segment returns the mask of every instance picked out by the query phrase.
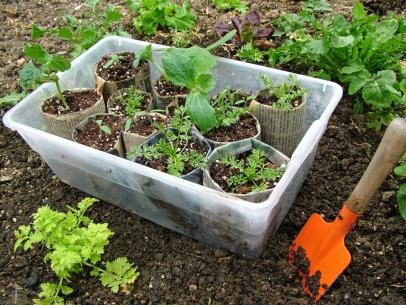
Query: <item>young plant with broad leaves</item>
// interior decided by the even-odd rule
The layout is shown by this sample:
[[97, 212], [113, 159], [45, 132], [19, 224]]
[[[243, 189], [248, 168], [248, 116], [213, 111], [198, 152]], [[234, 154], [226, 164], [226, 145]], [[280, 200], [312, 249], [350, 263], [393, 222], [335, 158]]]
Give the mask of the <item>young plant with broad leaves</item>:
[[33, 216], [34, 220], [31, 225], [22, 225], [15, 232], [17, 239], [14, 248], [16, 250], [21, 247], [26, 251], [35, 247], [42, 247], [46, 249], [45, 262], [49, 262], [51, 269], [59, 279], [58, 283], [42, 283], [39, 298], [33, 300], [35, 305], [65, 305], [64, 297], [72, 293], [73, 289], [64, 284], [70, 282], [73, 275], [83, 272], [85, 268], [92, 268], [91, 275], [99, 278], [103, 286], [110, 288], [112, 292], [117, 293], [119, 289], [131, 284], [139, 277], [140, 273], [124, 256], [102, 264], [101, 257], [113, 233], [108, 227], [107, 223], [98, 224], [84, 214], [97, 200], [93, 198], [85, 198], [77, 204], [77, 208], [69, 207], [66, 213], [56, 211], [47, 206], [40, 207]]
[[248, 11], [248, 7], [246, 1], [240, 0], [212, 0], [212, 1], [215, 6], [217, 10], [225, 11], [234, 10], [240, 13], [244, 14]]
[[300, 86], [299, 81], [291, 73], [288, 77], [288, 81], [277, 85], [274, 84], [270, 77], [265, 74], [261, 74], [260, 77], [263, 82], [265, 88], [270, 98], [274, 98], [275, 102], [271, 106], [276, 109], [286, 110], [290, 110], [294, 108], [294, 102], [302, 99], [305, 94], [308, 90]]
[[257, 192], [265, 190], [270, 188], [269, 182], [274, 182], [283, 175], [284, 168], [275, 166], [267, 160], [263, 151], [254, 148], [245, 159], [239, 158], [236, 156], [228, 156], [220, 160], [219, 162], [227, 166], [231, 169], [237, 170], [237, 173], [231, 176], [227, 181], [228, 187], [234, 192], [240, 192], [244, 193], [252, 191]]
[[101, 119], [99, 120], [95, 120], [95, 121], [98, 126], [100, 130], [100, 133], [104, 133], [111, 136], [112, 132], [109, 126], [107, 126]]
[[202, 153], [188, 148], [191, 141], [190, 131], [192, 127], [192, 123], [187, 115], [185, 107], [180, 107], [175, 110], [175, 113], [171, 121], [171, 128], [166, 128], [163, 126], [156, 125], [164, 135], [165, 139], [161, 138], [158, 143], [151, 145], [135, 145], [127, 155], [127, 159], [133, 159], [136, 157], [146, 160], [155, 160], [164, 159], [166, 167], [167, 173], [177, 177], [181, 176], [183, 172], [188, 164], [194, 169], [202, 169], [206, 168], [205, 159], [205, 155]]
[[[403, 219], [406, 220], [406, 183], [402, 183], [404, 184], [401, 184], [399, 189], [397, 193], [397, 200], [399, 208], [400, 213]], [[406, 153], [402, 158], [398, 166], [394, 168], [394, 172], [397, 176], [402, 177], [406, 177]]]
[[136, 17], [132, 21], [137, 32], [147, 35], [153, 35], [159, 27], [182, 31], [192, 29], [195, 25], [197, 19], [196, 15], [192, 12], [190, 4], [188, 0], [184, 0], [182, 4], [178, 4], [174, 1], [170, 0], [126, 0], [127, 4], [130, 10], [136, 14]]
[[46, 52], [40, 44], [26, 44], [24, 50], [24, 54], [29, 58], [36, 64], [41, 66], [39, 68], [33, 64], [31, 65], [34, 74], [33, 83], [38, 84], [49, 82], [53, 82], [55, 84], [58, 94], [59, 100], [61, 101], [63, 108], [68, 109], [69, 107], [62, 92], [59, 82], [58, 72], [63, 72], [70, 69], [71, 66], [69, 61], [65, 58], [63, 56], [50, 54]]
[[225, 36], [205, 49], [197, 46], [193, 46], [189, 48], [168, 48], [159, 50], [162, 60], [162, 67], [154, 58], [152, 52], [152, 46], [150, 45], [136, 55], [137, 57], [134, 63], [134, 67], [138, 66], [141, 60], [147, 60], [153, 64], [159, 70], [163, 77], [174, 85], [191, 90], [186, 99], [186, 106], [187, 112], [193, 122], [203, 132], [208, 130], [214, 126], [216, 121], [214, 108], [210, 105], [208, 92], [213, 89], [215, 85], [215, 81], [211, 73], [212, 70], [216, 64], [216, 58], [209, 52], [229, 40], [235, 35], [235, 31], [232, 31]]

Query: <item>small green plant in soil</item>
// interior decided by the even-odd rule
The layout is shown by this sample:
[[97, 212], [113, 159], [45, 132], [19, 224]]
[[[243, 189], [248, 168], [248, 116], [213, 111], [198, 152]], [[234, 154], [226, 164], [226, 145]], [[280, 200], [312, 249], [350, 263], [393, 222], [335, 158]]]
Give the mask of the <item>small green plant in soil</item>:
[[96, 123], [99, 127], [101, 132], [103, 132], [108, 135], [111, 135], [112, 133], [111, 129], [105, 124], [104, 124], [102, 120], [95, 120]]
[[192, 46], [191, 37], [191, 33], [188, 31], [174, 31], [173, 33], [172, 40], [172, 44], [176, 47], [181, 48], [185, 48], [190, 46], [191, 44]]
[[216, 64], [216, 58], [209, 52], [230, 40], [235, 35], [235, 31], [232, 31], [205, 49], [197, 46], [193, 46], [189, 48], [175, 48], [161, 49], [162, 66], [156, 62], [152, 54], [152, 46], [150, 45], [137, 54], [137, 57], [134, 63], [134, 67], [138, 67], [141, 60], [147, 60], [156, 66], [166, 80], [177, 86], [184, 88], [188, 88], [190, 91], [186, 98], [186, 109], [192, 121], [201, 131], [206, 131], [214, 126], [215, 122], [215, 112], [209, 101], [208, 92], [213, 89], [215, 85], [215, 81], [211, 73], [212, 70]]
[[249, 105], [250, 103], [255, 97], [254, 95], [251, 95], [239, 89], [235, 90], [230, 88], [231, 87], [226, 87], [226, 88], [219, 92], [216, 97], [217, 98], [226, 100], [230, 107], [244, 107]]
[[249, 62], [262, 62], [266, 54], [265, 52], [256, 47], [255, 47], [251, 42], [244, 45], [237, 51], [236, 56], [239, 59]]
[[65, 305], [64, 297], [72, 293], [73, 289], [63, 284], [71, 281], [72, 275], [83, 272], [85, 268], [92, 268], [91, 275], [99, 278], [103, 286], [110, 288], [116, 294], [119, 289], [131, 284], [139, 277], [140, 273], [137, 268], [124, 257], [120, 257], [101, 265], [101, 256], [113, 233], [108, 228], [108, 223], [96, 223], [90, 218], [84, 215], [89, 208], [98, 200], [94, 198], [85, 198], [77, 204], [76, 208], [68, 206], [68, 212], [64, 213], [53, 210], [47, 205], [39, 208], [33, 215], [33, 221], [31, 225], [22, 225], [15, 232], [17, 240], [13, 249], [17, 250], [20, 246], [26, 251], [37, 246], [47, 250], [44, 260], [50, 263], [51, 268], [59, 279], [58, 283], [42, 283], [38, 299], [34, 299], [34, 305]]
[[115, 65], [119, 63], [122, 58], [123, 57], [117, 54], [112, 54], [110, 60], [107, 61], [103, 66], [103, 68], [107, 69], [108, 68], [113, 65]]
[[32, 27], [32, 38], [35, 40], [41, 38], [45, 33], [49, 33], [58, 37], [68, 42], [71, 46], [73, 50], [71, 54], [72, 58], [75, 58], [88, 49], [101, 39], [108, 35], [116, 35], [130, 37], [130, 35], [124, 31], [120, 22], [122, 15], [120, 7], [110, 4], [105, 5], [103, 0], [89, 0], [84, 3], [84, 9], [79, 18], [72, 15], [66, 15], [65, 18], [67, 22], [67, 25], [59, 28], [47, 29], [43, 29], [34, 24]]
[[[242, 114], [250, 113], [248, 107], [244, 106], [245, 100], [236, 100], [230, 90], [230, 89], [226, 88], [217, 94], [216, 98], [212, 104], [215, 110], [215, 116], [216, 122], [213, 128], [228, 127], [238, 122]], [[240, 106], [234, 108], [232, 106]]]
[[269, 99], [275, 99], [271, 106], [276, 109], [286, 110], [290, 110], [295, 107], [294, 102], [300, 101], [308, 89], [301, 87], [299, 82], [293, 75], [289, 75], [287, 82], [282, 83], [278, 85], [274, 85], [274, 84], [270, 77], [264, 74], [261, 74], [260, 77], [263, 82], [265, 89], [269, 95]]
[[212, 1], [215, 6], [217, 10], [224, 10], [222, 11], [234, 10], [238, 12], [243, 14], [247, 12], [248, 8], [247, 4], [245, 1], [241, 0], [214, 0]]
[[273, 165], [268, 161], [266, 159], [263, 151], [257, 149], [253, 149], [249, 155], [244, 160], [235, 156], [229, 156], [222, 159], [220, 163], [229, 166], [230, 169], [236, 170], [235, 174], [228, 178], [227, 184], [232, 191], [235, 192], [247, 193], [252, 191], [257, 192], [271, 188], [268, 183], [275, 181], [283, 175], [283, 169]]
[[53, 82], [57, 89], [59, 99], [62, 103], [64, 108], [68, 109], [69, 107], [64, 97], [60, 87], [58, 75], [55, 73], [65, 71], [70, 69], [71, 66], [69, 61], [63, 57], [59, 55], [50, 54], [45, 51], [40, 44], [26, 44], [24, 50], [24, 54], [35, 62], [36, 64], [41, 65], [33, 81], [37, 84], [48, 82]]
[[176, 2], [169, 0], [126, 0], [127, 4], [130, 10], [137, 15], [132, 21], [137, 32], [148, 35], [152, 35], [157, 31], [158, 27], [167, 28], [174, 30], [189, 30], [195, 26], [197, 18], [191, 9], [190, 4], [188, 0], [184, 0], [182, 4], [176, 4]]
[[202, 169], [206, 168], [205, 159], [205, 154], [189, 148], [192, 139], [189, 132], [192, 127], [192, 123], [186, 113], [185, 107], [180, 107], [175, 110], [175, 114], [172, 119], [170, 126], [176, 130], [164, 129], [164, 126], [156, 125], [164, 134], [167, 139], [160, 139], [159, 142], [153, 145], [139, 145], [132, 147], [131, 151], [127, 154], [127, 158], [130, 159], [137, 157], [147, 160], [164, 160], [167, 173], [180, 177], [188, 165], [193, 169]]
[[[403, 219], [406, 220], [406, 185], [404, 182], [400, 187], [397, 193], [397, 200], [399, 208], [400, 213]], [[396, 175], [400, 176], [401, 177], [406, 177], [406, 155], [404, 155], [401, 160], [399, 166], [395, 167], [394, 171]]]

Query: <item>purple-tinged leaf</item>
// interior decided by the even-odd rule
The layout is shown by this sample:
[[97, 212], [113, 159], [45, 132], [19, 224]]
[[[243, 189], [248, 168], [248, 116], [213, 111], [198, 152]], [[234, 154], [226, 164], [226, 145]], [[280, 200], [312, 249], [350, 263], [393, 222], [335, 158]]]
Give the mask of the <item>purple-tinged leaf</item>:
[[270, 36], [273, 32], [273, 29], [267, 28], [263, 28], [265, 29], [261, 29], [257, 31], [254, 37], [255, 38], [266, 38]]
[[259, 25], [260, 23], [260, 16], [258, 12], [256, 11], [250, 11], [244, 18], [244, 22], [248, 22], [252, 24], [253, 25]]
[[233, 28], [233, 26], [228, 24], [222, 23], [217, 23], [215, 27], [216, 31], [221, 35], [224, 35], [231, 31]]
[[231, 20], [233, 24], [236, 29], [238, 34], [239, 34], [241, 30], [242, 20], [237, 16], [233, 16]]

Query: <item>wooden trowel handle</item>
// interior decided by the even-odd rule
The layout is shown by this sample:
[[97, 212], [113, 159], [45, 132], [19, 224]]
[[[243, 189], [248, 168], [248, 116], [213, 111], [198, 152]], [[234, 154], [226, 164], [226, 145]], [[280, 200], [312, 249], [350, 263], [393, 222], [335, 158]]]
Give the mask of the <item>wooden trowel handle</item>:
[[400, 159], [406, 152], [406, 120], [399, 118], [392, 121], [388, 127], [374, 156], [367, 169], [348, 199], [345, 203], [346, 207], [353, 212], [360, 215], [364, 212], [372, 197]]

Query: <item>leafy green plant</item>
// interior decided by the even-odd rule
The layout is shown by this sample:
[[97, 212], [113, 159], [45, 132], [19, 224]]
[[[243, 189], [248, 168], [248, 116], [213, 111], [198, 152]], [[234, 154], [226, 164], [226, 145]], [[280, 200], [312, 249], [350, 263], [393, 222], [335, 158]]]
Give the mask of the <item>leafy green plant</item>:
[[191, 119], [203, 132], [208, 130], [214, 126], [215, 122], [215, 112], [209, 101], [208, 92], [214, 88], [215, 84], [211, 71], [216, 64], [216, 59], [210, 52], [215, 48], [223, 44], [235, 35], [235, 31], [232, 31], [219, 40], [205, 49], [195, 46], [188, 48], [169, 48], [159, 50], [162, 58], [162, 66], [155, 60], [152, 54], [152, 46], [150, 45], [136, 55], [137, 57], [134, 63], [134, 67], [138, 66], [141, 60], [147, 60], [155, 65], [165, 79], [177, 86], [184, 88], [188, 88], [191, 92], [187, 95], [186, 102], [186, 109]]
[[174, 31], [172, 38], [172, 44], [176, 47], [181, 48], [185, 48], [190, 46], [191, 44], [192, 46], [191, 37], [191, 33], [187, 31]]
[[301, 87], [299, 82], [291, 73], [288, 77], [288, 81], [282, 83], [278, 85], [274, 85], [273, 81], [265, 74], [261, 74], [260, 77], [270, 98], [275, 97], [276, 101], [271, 106], [276, 109], [287, 110], [293, 109], [292, 102], [302, 98], [307, 91], [307, 89]]
[[96, 123], [99, 127], [101, 132], [103, 132], [108, 135], [111, 135], [112, 133], [112, 132], [109, 126], [107, 126], [101, 119], [99, 120], [95, 120]]
[[162, 138], [155, 145], [135, 145], [127, 155], [127, 159], [132, 159], [135, 157], [142, 158], [146, 160], [155, 160], [163, 158], [165, 161], [167, 173], [176, 176], [180, 176], [188, 163], [195, 169], [202, 169], [206, 167], [205, 160], [205, 156], [201, 153], [194, 150], [186, 149], [191, 140], [189, 132], [192, 127], [192, 123], [186, 113], [186, 107], [180, 107], [175, 110], [174, 118], [172, 118], [171, 125], [172, 129], [167, 129], [162, 126], [157, 126], [165, 136], [166, 140]]
[[237, 51], [236, 56], [238, 58], [244, 60], [248, 62], [261, 62], [265, 56], [265, 52], [256, 47], [255, 47], [251, 42], [244, 45]]
[[194, 27], [197, 19], [196, 15], [192, 11], [188, 0], [183, 1], [182, 5], [178, 5], [174, 1], [168, 0], [127, 0], [127, 5], [131, 11], [138, 15], [132, 21], [137, 32], [147, 35], [152, 35], [157, 31], [158, 27], [167, 28], [174, 30], [188, 30]]
[[20, 246], [26, 251], [33, 248], [37, 244], [48, 249], [44, 260], [50, 263], [51, 268], [59, 279], [59, 283], [42, 283], [38, 299], [34, 299], [34, 305], [65, 305], [63, 297], [72, 293], [73, 289], [63, 284], [65, 282], [70, 282], [72, 275], [82, 272], [86, 266], [92, 268], [91, 275], [99, 278], [103, 286], [109, 287], [114, 293], [118, 292], [119, 288], [131, 284], [139, 277], [140, 273], [137, 268], [124, 257], [120, 257], [110, 262], [106, 262], [104, 267], [100, 266], [101, 258], [109, 238], [114, 233], [109, 230], [107, 223], [99, 224], [83, 214], [98, 200], [93, 198], [85, 198], [77, 204], [77, 208], [68, 206], [68, 212], [66, 213], [56, 211], [47, 206], [40, 207], [33, 215], [34, 220], [31, 225], [22, 225], [15, 232], [17, 239], [13, 250], [17, 250]]
[[[406, 220], [406, 185], [405, 183], [400, 186], [400, 187], [397, 193], [397, 200], [399, 208], [400, 213], [403, 219]], [[406, 155], [404, 155], [401, 160], [399, 166], [395, 167], [394, 171], [396, 175], [400, 176], [401, 177], [406, 177]]]
[[71, 55], [73, 59], [95, 44], [99, 40], [108, 35], [116, 35], [130, 37], [130, 35], [125, 31], [120, 23], [122, 15], [120, 7], [110, 4], [104, 5], [104, 0], [87, 0], [84, 5], [84, 9], [81, 14], [82, 18], [78, 18], [72, 15], [66, 15], [65, 18], [67, 22], [67, 25], [59, 28], [49, 29], [43, 29], [34, 24], [32, 27], [32, 38], [35, 40], [41, 38], [45, 33], [49, 33], [67, 41], [73, 49]]
[[367, 112], [370, 120], [368, 127], [379, 130], [405, 109], [406, 101], [406, 68], [399, 60], [405, 56], [406, 50], [405, 38], [406, 32], [406, 18], [392, 14], [382, 19], [374, 15], [369, 15], [361, 3], [355, 0], [351, 19], [347, 21], [345, 17], [339, 14], [334, 17], [317, 18], [307, 12], [302, 12], [300, 16], [292, 15], [293, 19], [302, 21], [291, 31], [286, 30], [286, 26], [281, 31], [289, 37], [280, 48], [268, 52], [270, 64], [278, 66], [290, 63], [302, 66], [308, 67], [310, 75], [331, 79], [334, 78], [340, 80], [348, 89], [348, 94], [355, 96], [354, 109], [358, 112]]
[[212, 1], [215, 6], [217, 10], [222, 10], [226, 11], [231, 10], [235, 10], [240, 13], [244, 14], [248, 11], [248, 7], [246, 2], [242, 0], [214, 0]]
[[265, 190], [269, 188], [266, 182], [275, 181], [283, 175], [283, 168], [270, 166], [270, 163], [266, 159], [263, 151], [256, 149], [252, 149], [251, 153], [247, 156], [245, 160], [239, 159], [235, 156], [228, 156], [220, 160], [220, 163], [227, 165], [232, 169], [239, 170], [236, 174], [231, 176], [227, 181], [227, 185], [231, 188], [233, 192], [238, 192], [241, 187], [246, 186], [250, 186], [252, 191], [257, 192]]
[[11, 106], [16, 104], [27, 95], [24, 92], [18, 93], [14, 91], [7, 95], [1, 98], [0, 99], [0, 107], [7, 106], [11, 105]]
[[104, 69], [106, 69], [113, 65], [114, 65], [118, 64], [123, 57], [117, 54], [112, 54], [110, 60], [107, 61], [103, 66]]
[[40, 44], [26, 44], [24, 49], [24, 53], [27, 57], [31, 59], [37, 64], [42, 65], [37, 71], [39, 72], [35, 76], [33, 81], [35, 84], [39, 84], [47, 82], [53, 82], [57, 88], [58, 96], [63, 105], [65, 109], [69, 108], [68, 104], [67, 104], [60, 87], [58, 75], [55, 73], [65, 71], [70, 69], [71, 66], [69, 61], [62, 56], [50, 54], [45, 51]]

